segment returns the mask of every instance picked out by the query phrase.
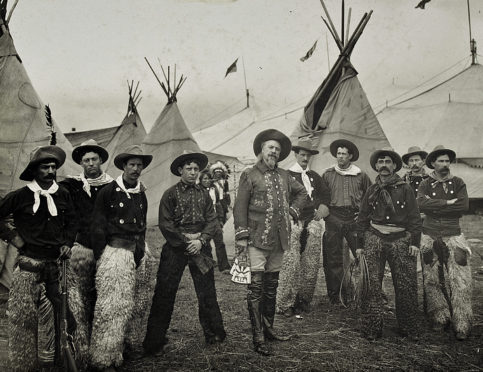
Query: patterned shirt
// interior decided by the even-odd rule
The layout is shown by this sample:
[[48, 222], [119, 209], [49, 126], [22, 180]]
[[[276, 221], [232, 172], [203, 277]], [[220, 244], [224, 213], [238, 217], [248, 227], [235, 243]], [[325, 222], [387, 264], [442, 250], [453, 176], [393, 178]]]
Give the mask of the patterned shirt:
[[411, 186], [415, 194], [416, 195], [417, 195], [419, 187], [423, 180], [427, 179], [428, 175], [424, 173], [424, 169], [422, 174], [414, 174], [410, 171], [409, 171], [404, 175], [403, 180]]
[[182, 233], [201, 233], [201, 238], [207, 241], [213, 237], [217, 227], [217, 217], [212, 200], [207, 190], [196, 184], [186, 184], [181, 181], [176, 184], [165, 191], [162, 197], [159, 208], [159, 227], [168, 244], [173, 247], [178, 247], [184, 250], [187, 246], [188, 239]]

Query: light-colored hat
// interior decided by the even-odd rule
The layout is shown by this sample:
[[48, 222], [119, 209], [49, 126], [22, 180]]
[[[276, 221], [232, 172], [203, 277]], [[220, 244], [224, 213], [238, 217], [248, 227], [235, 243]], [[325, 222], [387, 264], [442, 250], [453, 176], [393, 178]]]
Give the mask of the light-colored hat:
[[107, 151], [102, 147], [98, 145], [94, 139], [89, 139], [77, 147], [73, 149], [72, 155], [73, 161], [80, 165], [83, 156], [88, 152], [92, 152], [97, 153], [100, 157], [103, 164], [107, 160], [109, 156]]
[[144, 169], [152, 162], [153, 156], [151, 155], [145, 155], [141, 146], [137, 145], [133, 145], [126, 148], [123, 153], [121, 153], [114, 158], [114, 164], [118, 169], [123, 170], [123, 164], [128, 160], [132, 158], [139, 158], [142, 160]]
[[416, 155], [420, 155], [423, 161], [427, 156], [428, 154], [427, 152], [422, 150], [419, 146], [412, 146], [408, 149], [407, 153], [402, 156], [402, 161], [407, 165], [408, 165], [408, 161], [411, 156]]

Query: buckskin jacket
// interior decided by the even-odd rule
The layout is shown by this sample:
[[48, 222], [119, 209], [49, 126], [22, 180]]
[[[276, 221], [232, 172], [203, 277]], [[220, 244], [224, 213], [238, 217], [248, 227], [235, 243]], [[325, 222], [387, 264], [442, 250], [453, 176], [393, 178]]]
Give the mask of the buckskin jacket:
[[[240, 178], [239, 186], [233, 212], [235, 228], [235, 240], [248, 239], [248, 244], [257, 248], [265, 250], [274, 250], [279, 244], [284, 251], [288, 248], [290, 233], [290, 214], [299, 216], [301, 208], [303, 208], [307, 195], [305, 188], [292, 177], [286, 170], [276, 167], [271, 171], [261, 159], [257, 164], [243, 172]], [[292, 200], [291, 206], [288, 201]]]

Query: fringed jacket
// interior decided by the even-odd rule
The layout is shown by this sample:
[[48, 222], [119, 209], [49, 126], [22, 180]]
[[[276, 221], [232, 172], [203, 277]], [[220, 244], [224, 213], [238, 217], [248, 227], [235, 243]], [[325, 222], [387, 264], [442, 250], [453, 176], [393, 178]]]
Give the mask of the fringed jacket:
[[[292, 177], [286, 170], [276, 167], [271, 171], [262, 160], [252, 167], [244, 171], [241, 175], [233, 212], [235, 228], [235, 240], [248, 239], [250, 245], [260, 249], [272, 250], [280, 245], [284, 251], [288, 248], [290, 233], [290, 214], [299, 216], [301, 208], [303, 208], [307, 195], [305, 188]], [[293, 204], [288, 205], [291, 199]]]

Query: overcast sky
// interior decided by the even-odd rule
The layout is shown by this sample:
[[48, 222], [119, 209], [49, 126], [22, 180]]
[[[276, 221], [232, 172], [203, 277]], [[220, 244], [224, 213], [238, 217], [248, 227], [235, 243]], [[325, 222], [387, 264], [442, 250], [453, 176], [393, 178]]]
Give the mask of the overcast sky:
[[[178, 95], [178, 104], [188, 125], [193, 128], [224, 117], [242, 108], [245, 102], [242, 56], [245, 64], [248, 86], [261, 113], [281, 112], [288, 107], [304, 106], [329, 71], [328, 58], [332, 64], [337, 57], [337, 49], [329, 33], [326, 45], [327, 30], [320, 17], [324, 14], [319, 0], [84, 0], [20, 0], [10, 22], [10, 29], [16, 46], [34, 86], [45, 103], [49, 103], [58, 124], [67, 132], [73, 127], [81, 130], [119, 125], [126, 112], [128, 97], [126, 79], [140, 80], [142, 95], [139, 111], [145, 127], [149, 129], [165, 104], [167, 99], [144, 60], [146, 55], [162, 78], [157, 57], [165, 65], [177, 65], [177, 74], [189, 77]], [[434, 0], [427, 4], [425, 10], [414, 9], [419, 0], [346, 0], [346, 22], [348, 9], [352, 7], [350, 30], [354, 29], [365, 11], [374, 10], [373, 15], [352, 54], [352, 62], [358, 71], [361, 82], [373, 106], [377, 108], [390, 99], [454, 65], [447, 73], [453, 73], [463, 68], [466, 61], [456, 64], [470, 54], [467, 6], [466, 0]], [[483, 1], [471, 0], [473, 36], [483, 49]], [[326, 0], [326, 4], [340, 34], [341, 0]], [[239, 56], [238, 71], [224, 79], [226, 68]], [[303, 64], [300, 59], [316, 40], [318, 44], [313, 56]]]

